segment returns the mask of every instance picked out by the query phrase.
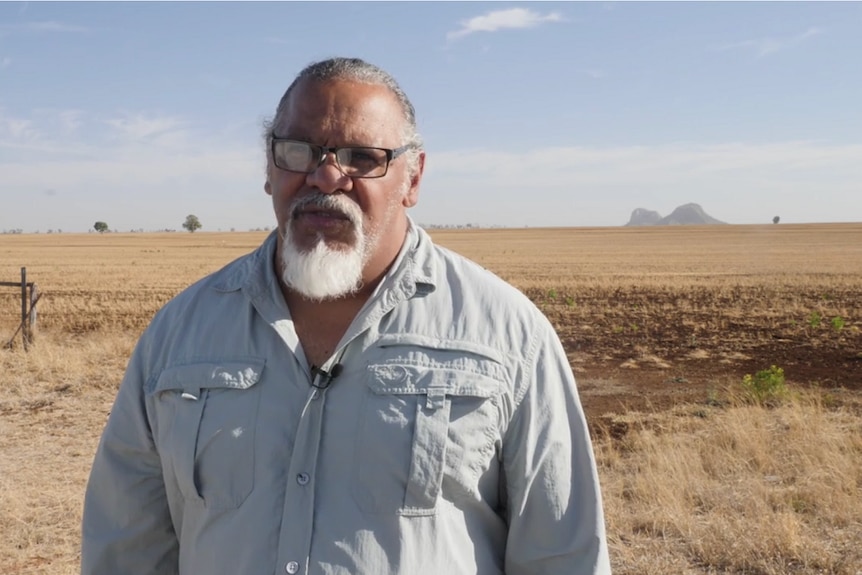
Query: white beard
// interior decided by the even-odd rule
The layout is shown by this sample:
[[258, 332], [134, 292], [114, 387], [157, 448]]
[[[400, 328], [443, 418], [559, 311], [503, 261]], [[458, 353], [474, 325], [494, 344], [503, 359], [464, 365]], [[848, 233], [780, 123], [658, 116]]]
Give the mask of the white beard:
[[354, 226], [355, 242], [348, 249], [333, 249], [328, 245], [323, 237], [319, 237], [314, 247], [307, 251], [301, 250], [295, 243], [290, 221], [281, 232], [283, 241], [281, 255], [283, 271], [282, 278], [285, 284], [306, 298], [315, 301], [334, 299], [356, 293], [362, 286], [362, 274], [370, 248], [368, 238], [363, 230], [361, 210], [351, 201], [343, 197], [320, 195], [305, 197], [293, 205], [292, 212], [302, 205], [315, 204], [329, 208], [335, 208], [347, 214]]

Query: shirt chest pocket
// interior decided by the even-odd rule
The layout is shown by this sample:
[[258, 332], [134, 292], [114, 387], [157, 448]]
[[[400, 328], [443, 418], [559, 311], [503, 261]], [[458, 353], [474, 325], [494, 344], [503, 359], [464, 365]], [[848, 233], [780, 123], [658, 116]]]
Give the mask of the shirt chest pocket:
[[358, 476], [354, 484], [354, 496], [360, 508], [369, 513], [393, 513], [408, 516], [433, 515], [440, 497], [452, 499], [465, 496], [475, 496], [479, 475], [493, 461], [498, 430], [497, 398], [503, 388], [500, 380], [485, 374], [439, 365], [424, 365], [389, 363], [368, 365], [366, 394], [357, 439], [355, 470]]
[[214, 509], [231, 509], [240, 506], [254, 487], [255, 427], [260, 394], [259, 382], [264, 365], [264, 359], [213, 363], [200, 363], [171, 367], [162, 372], [152, 392], [163, 413], [169, 414], [156, 437], [166, 476], [174, 479], [184, 499]]

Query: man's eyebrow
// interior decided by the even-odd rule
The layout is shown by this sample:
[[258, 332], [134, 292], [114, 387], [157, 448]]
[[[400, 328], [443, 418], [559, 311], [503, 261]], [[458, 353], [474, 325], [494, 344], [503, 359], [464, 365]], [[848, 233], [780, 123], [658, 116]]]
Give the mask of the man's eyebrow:
[[298, 133], [288, 130], [284, 132], [276, 134], [276, 137], [280, 139], [287, 139], [309, 143], [314, 143], [311, 138], [301, 135], [301, 133]]

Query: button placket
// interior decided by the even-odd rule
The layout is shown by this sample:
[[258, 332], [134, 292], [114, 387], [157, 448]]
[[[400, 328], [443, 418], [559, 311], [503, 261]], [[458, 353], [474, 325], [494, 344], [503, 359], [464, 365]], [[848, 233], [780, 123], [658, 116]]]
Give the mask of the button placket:
[[326, 391], [312, 388], [319, 400], [312, 401], [313, 396], [310, 392], [306, 399], [306, 404], [300, 416], [285, 485], [285, 495], [279, 555], [284, 563], [282, 573], [306, 575], [308, 571], [308, 566], [314, 522], [314, 502], [315, 490], [312, 481], [315, 472], [319, 445], [321, 440], [324, 404], [326, 400]]

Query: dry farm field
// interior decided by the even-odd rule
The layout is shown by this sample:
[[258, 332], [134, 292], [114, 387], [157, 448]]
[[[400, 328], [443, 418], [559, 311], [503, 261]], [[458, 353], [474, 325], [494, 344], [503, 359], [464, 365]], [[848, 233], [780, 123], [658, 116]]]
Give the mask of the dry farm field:
[[[538, 229], [432, 230], [437, 242], [470, 257], [521, 289], [556, 326], [577, 376], [600, 467], [614, 572], [618, 574], [816, 574], [862, 575], [862, 224]], [[0, 281], [19, 281], [22, 265], [41, 290], [36, 338], [29, 352], [22, 350], [19, 337], [0, 354], [0, 573], [65, 575], [77, 572], [80, 510], [85, 481], [101, 428], [136, 338], [158, 308], [191, 282], [258, 246], [264, 233], [200, 233], [0, 235]], [[742, 387], [743, 378], [774, 366], [783, 370], [785, 392], [755, 400]], [[20, 290], [0, 287], [0, 346], [10, 340], [20, 318]]]

